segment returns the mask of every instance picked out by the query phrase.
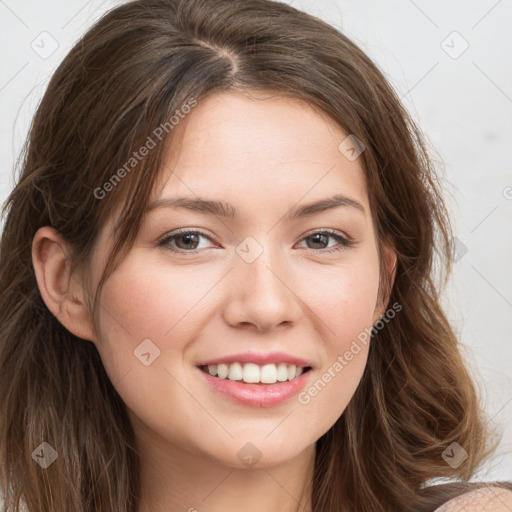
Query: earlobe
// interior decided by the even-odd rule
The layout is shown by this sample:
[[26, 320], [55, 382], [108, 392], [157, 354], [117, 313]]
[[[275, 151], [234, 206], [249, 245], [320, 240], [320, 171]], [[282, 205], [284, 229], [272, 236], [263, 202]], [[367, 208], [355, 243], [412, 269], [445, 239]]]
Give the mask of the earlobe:
[[34, 237], [32, 244], [32, 261], [40, 293], [47, 307], [65, 328], [80, 338], [93, 341], [93, 335], [85, 299], [85, 290], [70, 273], [71, 266], [66, 244], [62, 236], [54, 227], [46, 226], [39, 229]]

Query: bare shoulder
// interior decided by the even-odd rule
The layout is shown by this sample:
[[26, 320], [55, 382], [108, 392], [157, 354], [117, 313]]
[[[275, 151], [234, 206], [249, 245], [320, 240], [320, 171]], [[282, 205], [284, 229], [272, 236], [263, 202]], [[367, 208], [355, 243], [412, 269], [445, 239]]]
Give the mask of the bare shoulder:
[[486, 486], [461, 495], [448, 501], [441, 507], [437, 508], [435, 512], [512, 512], [512, 490], [510, 490], [494, 486]]

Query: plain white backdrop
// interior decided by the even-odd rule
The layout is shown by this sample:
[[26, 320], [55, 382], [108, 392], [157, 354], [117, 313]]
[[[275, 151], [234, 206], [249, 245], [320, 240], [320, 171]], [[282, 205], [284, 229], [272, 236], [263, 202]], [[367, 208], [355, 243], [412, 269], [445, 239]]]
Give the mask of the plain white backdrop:
[[[490, 422], [499, 424], [504, 437], [494, 457], [482, 468], [475, 479], [494, 480], [512, 480], [512, 33], [512, 0], [435, 1], [431, 0], [286, 0], [293, 6], [319, 16], [343, 31], [371, 57], [385, 74], [425, 134], [441, 174], [453, 217], [458, 253], [451, 280], [444, 299], [448, 315], [464, 346], [464, 351], [483, 395]], [[98, 17], [121, 1], [71, 0], [66, 1], [0, 0], [0, 100], [1, 104], [0, 133], [0, 203], [4, 202], [14, 183], [13, 166], [26, 136], [31, 119], [51, 75], [75, 42]]]

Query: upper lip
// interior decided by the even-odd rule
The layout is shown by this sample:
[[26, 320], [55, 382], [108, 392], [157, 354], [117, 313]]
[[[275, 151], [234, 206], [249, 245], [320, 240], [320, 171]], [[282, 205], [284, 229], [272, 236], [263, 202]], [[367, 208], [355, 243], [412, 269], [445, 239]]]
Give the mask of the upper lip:
[[293, 364], [299, 367], [306, 367], [311, 366], [311, 363], [304, 359], [282, 352], [266, 352], [268, 353], [254, 352], [248, 352], [223, 356], [213, 359], [206, 360], [199, 363], [198, 366], [214, 365], [224, 363], [228, 364], [236, 362], [245, 363], [254, 363], [260, 365], [275, 363], [274, 364], [282, 363]]

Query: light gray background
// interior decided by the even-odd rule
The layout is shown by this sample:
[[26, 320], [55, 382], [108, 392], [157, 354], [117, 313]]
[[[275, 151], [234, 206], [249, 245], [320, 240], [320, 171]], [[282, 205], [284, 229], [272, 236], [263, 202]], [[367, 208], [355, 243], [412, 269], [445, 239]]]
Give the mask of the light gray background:
[[[448, 315], [465, 345], [465, 352], [484, 397], [490, 420], [499, 424], [504, 436], [496, 454], [475, 477], [487, 480], [512, 479], [512, 233], [512, 0], [437, 1], [431, 0], [321, 0], [287, 0], [289, 4], [318, 16], [339, 28], [363, 48], [384, 72], [427, 137], [441, 173], [453, 215], [456, 236], [461, 250], [445, 298]], [[0, 68], [1, 136], [0, 203], [4, 202], [13, 185], [12, 168], [27, 132], [31, 118], [51, 75], [76, 40], [102, 13], [121, 2], [73, 0], [64, 1], [0, 0]]]

